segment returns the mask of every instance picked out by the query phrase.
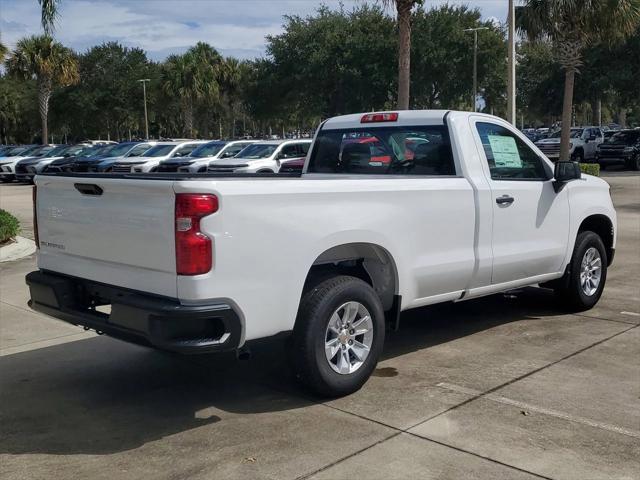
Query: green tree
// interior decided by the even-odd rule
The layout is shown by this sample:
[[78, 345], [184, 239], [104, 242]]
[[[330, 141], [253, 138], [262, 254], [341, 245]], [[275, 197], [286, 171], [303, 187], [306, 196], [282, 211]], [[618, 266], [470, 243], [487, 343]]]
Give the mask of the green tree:
[[517, 103], [527, 114], [526, 116], [529, 123], [550, 125], [562, 112], [562, 92], [558, 87], [563, 82], [563, 76], [559, 64], [555, 61], [552, 48], [549, 42], [532, 42], [524, 41], [518, 47], [518, 67], [516, 71]]
[[0, 76], [0, 141], [4, 141], [4, 143], [31, 143], [33, 139], [33, 132], [37, 130], [38, 126], [38, 115], [36, 103], [33, 99], [37, 96], [37, 91], [35, 81], [31, 80], [16, 79], [8, 76]]
[[278, 116], [278, 121], [285, 121], [287, 117], [292, 122], [300, 124], [310, 118], [321, 118], [356, 111], [379, 109], [390, 106], [394, 85], [396, 39], [394, 35], [394, 22], [377, 6], [362, 5], [347, 13], [342, 10], [332, 10], [324, 6], [319, 8], [315, 14], [304, 18], [297, 16], [285, 17], [284, 33], [267, 37], [267, 59], [254, 64], [261, 76], [255, 78], [250, 97], [253, 105], [260, 105], [263, 111]]
[[226, 109], [230, 118], [230, 138], [236, 137], [236, 121], [239, 114], [244, 116], [244, 107], [243, 96], [248, 76], [248, 63], [240, 61], [232, 57], [226, 57], [222, 65], [220, 82], [222, 95]]
[[91, 116], [104, 124], [100, 126], [101, 130], [109, 132], [115, 131], [116, 138], [120, 139], [126, 136], [125, 132], [131, 129], [137, 130], [139, 126], [143, 125], [143, 111], [141, 86], [138, 80], [151, 77], [153, 68], [146, 55], [142, 49], [125, 47], [115, 42], [109, 42], [92, 48], [80, 57], [80, 72], [82, 79], [82, 83], [73, 89], [82, 92], [87, 102], [84, 106], [85, 110], [85, 116]]
[[79, 79], [77, 58], [73, 52], [58, 42], [54, 41], [49, 35], [25, 37], [19, 41], [13, 54], [6, 63], [8, 70], [12, 75], [26, 79], [35, 79], [38, 86], [38, 103], [42, 126], [42, 144], [48, 143], [48, 119], [49, 103], [53, 89], [59, 86], [65, 86], [77, 83]]
[[489, 109], [493, 107], [500, 108], [504, 102], [506, 62], [506, 49], [503, 32], [490, 22], [480, 22], [480, 11], [463, 6], [444, 5], [427, 11], [420, 9], [415, 12], [413, 20], [412, 63], [412, 79], [413, 105], [417, 108], [469, 109], [469, 100], [472, 96], [472, 71], [473, 59], [472, 36], [462, 30], [481, 26], [489, 29], [478, 33], [478, 84]]
[[584, 0], [579, 2], [575, 0], [525, 0], [524, 6], [518, 8], [518, 26], [532, 40], [550, 41], [554, 49], [555, 56], [565, 74], [563, 104], [560, 160], [569, 160], [569, 141], [573, 102], [575, 76], [583, 64], [584, 51], [587, 46], [613, 42], [622, 39], [632, 33], [640, 21], [640, 0]]
[[410, 94], [411, 64], [411, 30], [412, 10], [415, 6], [423, 4], [423, 0], [382, 0], [385, 6], [394, 5], [397, 13], [398, 33], [398, 82], [397, 109], [405, 110], [409, 108]]
[[172, 55], [167, 58], [163, 67], [163, 88], [166, 94], [173, 95], [179, 99], [183, 117], [185, 135], [193, 136], [193, 125], [194, 103], [199, 100], [204, 101], [215, 99], [219, 94], [219, 81], [221, 73], [222, 58], [214, 48], [200, 41], [196, 46], [189, 49], [184, 55]]

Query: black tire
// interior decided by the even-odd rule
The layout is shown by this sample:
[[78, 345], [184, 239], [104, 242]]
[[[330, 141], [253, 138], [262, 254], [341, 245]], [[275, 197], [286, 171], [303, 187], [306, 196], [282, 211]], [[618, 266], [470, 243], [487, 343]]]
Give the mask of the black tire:
[[636, 171], [640, 170], [640, 153], [637, 153], [631, 158], [627, 161], [626, 167], [630, 170]]
[[[555, 289], [557, 297], [562, 306], [571, 311], [582, 311], [590, 309], [599, 301], [606, 283], [608, 259], [603, 241], [599, 235], [591, 231], [583, 231], [578, 234], [567, 274], [569, 276], [560, 282], [560, 286]], [[581, 281], [582, 261], [586, 253], [590, 248], [594, 248], [598, 251], [601, 261], [600, 279], [597, 288], [593, 294], [589, 295], [582, 288]]]
[[582, 163], [584, 160], [584, 155], [583, 150], [577, 148], [571, 156], [571, 160], [577, 162]]
[[[384, 311], [379, 298], [371, 286], [358, 278], [341, 275], [318, 281], [303, 293], [293, 333], [291, 362], [298, 380], [314, 393], [326, 397], [334, 397], [347, 395], [360, 389], [368, 379], [375, 368], [383, 348], [385, 331]], [[362, 364], [352, 373], [341, 374], [333, 370], [325, 354], [325, 343], [328, 325], [333, 313], [347, 302], [358, 302], [368, 310], [372, 321], [373, 340], [368, 355]]]
[[255, 173], [262, 174], [272, 174], [274, 173], [273, 170], [269, 169], [263, 169], [258, 171]]

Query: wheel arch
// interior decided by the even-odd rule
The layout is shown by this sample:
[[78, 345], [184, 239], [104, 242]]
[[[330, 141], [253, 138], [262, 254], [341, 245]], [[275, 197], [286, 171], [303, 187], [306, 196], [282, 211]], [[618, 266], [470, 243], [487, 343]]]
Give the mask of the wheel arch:
[[370, 284], [380, 299], [385, 311], [395, 309], [395, 301], [399, 291], [398, 270], [393, 257], [388, 250], [381, 246], [373, 243], [355, 242], [337, 245], [327, 249], [317, 257], [309, 269], [305, 281], [305, 291], [308, 284], [320, 277], [336, 274], [345, 274], [355, 276]]
[[584, 231], [592, 231], [600, 236], [605, 246], [608, 264], [610, 265], [613, 259], [614, 230], [613, 223], [609, 217], [603, 214], [592, 214], [583, 219], [578, 230], [578, 234]]

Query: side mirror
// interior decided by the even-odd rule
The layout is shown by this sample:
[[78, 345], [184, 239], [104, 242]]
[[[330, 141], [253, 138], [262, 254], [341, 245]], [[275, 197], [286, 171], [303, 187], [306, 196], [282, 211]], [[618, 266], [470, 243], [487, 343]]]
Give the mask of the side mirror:
[[582, 173], [578, 162], [560, 161], [555, 164], [553, 186], [556, 193], [560, 192], [568, 182], [575, 180], [581, 179]]

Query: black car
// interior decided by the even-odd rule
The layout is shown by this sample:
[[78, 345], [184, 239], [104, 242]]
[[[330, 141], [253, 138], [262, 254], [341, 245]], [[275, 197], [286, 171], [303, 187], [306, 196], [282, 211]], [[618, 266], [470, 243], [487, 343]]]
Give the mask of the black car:
[[89, 166], [95, 162], [99, 162], [104, 158], [109, 157], [111, 152], [118, 144], [112, 144], [108, 145], [100, 145], [88, 146], [76, 155], [71, 157], [56, 160], [46, 167], [45, 172], [49, 173], [64, 172], [87, 172]]
[[597, 161], [603, 169], [610, 165], [623, 163], [628, 168], [632, 170], [640, 170], [640, 129], [620, 130], [614, 134], [606, 141], [600, 144], [596, 155]]

